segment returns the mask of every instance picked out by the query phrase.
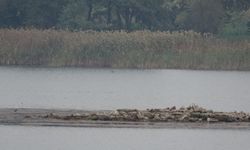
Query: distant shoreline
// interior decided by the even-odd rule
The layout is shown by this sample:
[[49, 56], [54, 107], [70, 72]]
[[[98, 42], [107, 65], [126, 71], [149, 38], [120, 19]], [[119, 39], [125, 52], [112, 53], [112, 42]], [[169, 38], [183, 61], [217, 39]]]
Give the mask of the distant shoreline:
[[80, 110], [46, 109], [23, 109], [0, 108], [0, 125], [10, 125], [33, 126], [41, 126], [64, 127], [83, 127], [106, 128], [156, 128], [154, 129], [163, 128], [173, 128], [196, 129], [246, 129], [250, 130], [250, 114], [242, 112], [216, 112], [199, 107], [194, 105], [195, 106], [184, 107], [177, 109], [174, 107], [162, 109], [149, 109], [145, 110], [127, 109], [123, 109], [112, 111], [88, 111]]
[[146, 70], [170, 70], [191, 71], [224, 71], [231, 72], [229, 71], [244, 72], [249, 72], [250, 70], [250, 69], [244, 69], [240, 70], [236, 69], [204, 69], [186, 68], [131, 68], [107, 67], [96, 67], [94, 66], [90, 67], [72, 66], [55, 66], [37, 65], [0, 65], [0, 67], [11, 68], [17, 68], [38, 69], [75, 69], [90, 69], [97, 70], [95, 69], [112, 70]]

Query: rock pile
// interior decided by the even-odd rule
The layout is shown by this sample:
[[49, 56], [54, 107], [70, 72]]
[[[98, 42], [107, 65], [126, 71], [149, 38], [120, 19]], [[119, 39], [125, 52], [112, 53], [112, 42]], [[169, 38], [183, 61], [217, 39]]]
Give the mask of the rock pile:
[[41, 116], [42, 118], [62, 120], [81, 120], [104, 121], [120, 121], [143, 122], [250, 122], [250, 114], [242, 112], [213, 112], [215, 111], [205, 109], [196, 105], [193, 105], [188, 107], [182, 107], [178, 109], [174, 107], [162, 109], [149, 109], [145, 110], [129, 109], [119, 109], [115, 111], [101, 112], [96, 112], [77, 114], [73, 114], [66, 116], [62, 116], [54, 114], [50, 114], [43, 116]]

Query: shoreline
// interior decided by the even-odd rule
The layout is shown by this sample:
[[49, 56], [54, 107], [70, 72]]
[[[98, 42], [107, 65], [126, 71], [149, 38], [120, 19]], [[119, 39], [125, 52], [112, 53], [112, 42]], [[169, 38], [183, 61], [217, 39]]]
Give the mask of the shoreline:
[[250, 114], [242, 112], [215, 112], [211, 110], [207, 110], [198, 106], [194, 105], [195, 106], [183, 107], [178, 109], [174, 107], [162, 109], [149, 109], [145, 110], [127, 109], [120, 109], [113, 111], [109, 110], [99, 111], [71, 110], [55, 109], [50, 109], [12, 108], [0, 108], [0, 125], [34, 126], [61, 127], [81, 127], [104, 128], [139, 128], [166, 129], [171, 128], [192, 129], [245, 129], [250, 130]]
[[165, 67], [145, 68], [127, 67], [105, 67], [91, 66], [87, 67], [81, 66], [62, 66], [44, 65], [21, 65], [23, 64], [18, 65], [14, 65], [0, 64], [0, 67], [11, 68], [27, 68], [45, 69], [59, 69], [64, 68], [75, 69], [73, 68], [80, 69], [102, 69], [107, 70], [105, 69], [123, 70], [179, 70], [196, 71], [230, 71], [245, 72], [249, 72], [250, 70], [250, 69], [221, 69], [203, 68], [191, 68], [173, 67]]

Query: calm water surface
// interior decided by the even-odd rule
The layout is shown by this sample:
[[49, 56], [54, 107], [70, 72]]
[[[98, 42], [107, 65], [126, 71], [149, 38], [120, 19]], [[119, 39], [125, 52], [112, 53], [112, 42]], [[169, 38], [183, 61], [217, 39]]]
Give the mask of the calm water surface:
[[[217, 110], [233, 111], [238, 110], [250, 111], [250, 72], [200, 71], [158, 70], [120, 70], [104, 69], [56, 68], [32, 68], [0, 67], [0, 107], [25, 107], [48, 108], [66, 108], [89, 109], [143, 108], [162, 107], [175, 105], [179, 106], [188, 105], [194, 103], [199, 105]], [[233, 150], [237, 149], [244, 150], [249, 150], [250, 144], [250, 130], [210, 130], [176, 129], [112, 129], [90, 128], [68, 128], [5, 126], [0, 126], [0, 149], [7, 150], [78, 150], [84, 149], [89, 150], [167, 150]]]
[[168, 70], [124, 70], [102, 69], [61, 68], [29, 68], [7, 67], [0, 67], [0, 107], [25, 107], [48, 108], [66, 108], [89, 109], [105, 109], [128, 108], [142, 108], [163, 107], [175, 105], [180, 106], [186, 106], [194, 103], [211, 109], [227, 111], [241, 110], [250, 112], [250, 72], [218, 71], [202, 71]]
[[36, 127], [24, 127], [0, 126], [0, 148], [4, 150], [84, 150], [156, 150], [249, 150], [250, 144], [249, 140], [250, 138], [250, 132], [242, 130], [197, 130], [175, 129], [167, 130], [169, 129], [121, 129], [77, 128], [58, 128]]

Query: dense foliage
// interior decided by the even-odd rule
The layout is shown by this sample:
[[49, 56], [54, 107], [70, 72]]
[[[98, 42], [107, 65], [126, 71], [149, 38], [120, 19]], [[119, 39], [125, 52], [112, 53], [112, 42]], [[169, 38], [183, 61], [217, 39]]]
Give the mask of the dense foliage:
[[82, 30], [90, 29], [97, 30], [140, 30], [144, 29], [165, 31], [188, 30], [192, 30], [203, 33], [217, 33], [220, 35], [227, 36], [234, 35], [232, 36], [242, 35], [246, 36], [250, 35], [250, 0], [0, 0], [0, 28], [22, 28], [33, 27], [43, 29], [53, 28], [57, 29]]

